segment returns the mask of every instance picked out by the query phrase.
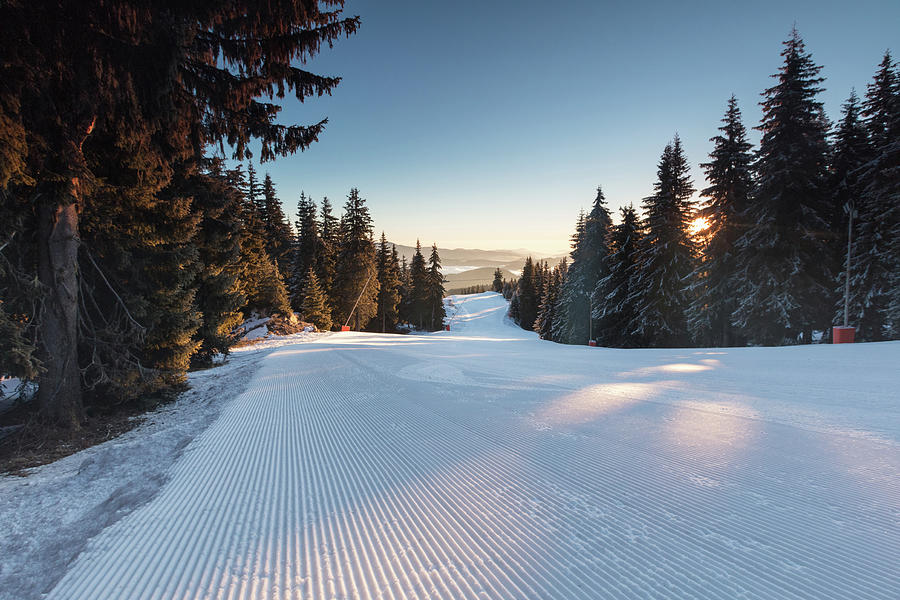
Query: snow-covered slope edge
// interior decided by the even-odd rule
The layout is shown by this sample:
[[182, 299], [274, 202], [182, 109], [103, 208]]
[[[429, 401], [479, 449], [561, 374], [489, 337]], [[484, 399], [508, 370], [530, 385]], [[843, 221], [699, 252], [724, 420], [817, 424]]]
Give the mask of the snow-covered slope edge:
[[0, 600], [24, 600], [41, 597], [64, 574], [66, 566], [76, 557], [90, 538], [152, 499], [166, 480], [169, 467], [180, 457], [185, 447], [212, 423], [226, 404], [243, 392], [267, 352], [284, 344], [310, 340], [320, 336], [298, 334], [292, 336], [274, 337], [259, 345], [236, 350], [231, 360], [221, 367], [189, 374], [191, 388], [176, 401], [149, 413], [144, 423], [124, 435], [47, 465], [32, 469], [27, 477], [0, 476]]

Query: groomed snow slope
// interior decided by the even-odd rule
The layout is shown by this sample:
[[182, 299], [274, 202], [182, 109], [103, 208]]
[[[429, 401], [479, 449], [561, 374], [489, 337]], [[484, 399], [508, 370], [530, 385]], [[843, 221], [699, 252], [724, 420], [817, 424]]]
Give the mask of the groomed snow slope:
[[244, 393], [224, 406], [218, 419], [185, 449], [156, 497], [93, 538], [47, 597], [68, 600], [106, 598], [817, 598], [900, 599], [900, 371], [900, 343], [715, 350], [615, 350], [560, 346], [542, 341], [504, 321], [505, 302], [496, 294], [452, 297], [452, 330], [431, 335], [393, 336], [347, 333], [271, 350]]

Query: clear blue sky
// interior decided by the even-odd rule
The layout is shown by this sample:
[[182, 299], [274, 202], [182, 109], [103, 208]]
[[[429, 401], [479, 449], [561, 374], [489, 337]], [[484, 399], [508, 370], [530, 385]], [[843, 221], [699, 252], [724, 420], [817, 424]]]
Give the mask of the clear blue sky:
[[852, 86], [862, 95], [886, 49], [900, 57], [900, 1], [649, 2], [643, 3], [496, 1], [438, 2], [347, 0], [345, 13], [362, 17], [360, 33], [321, 53], [306, 67], [315, 72], [345, 78], [332, 96], [305, 102], [286, 101], [282, 122], [312, 123], [327, 115], [330, 121], [320, 141], [303, 153], [259, 166], [271, 173], [288, 212], [293, 215], [301, 188], [318, 201], [326, 194], [340, 208], [351, 186], [360, 188], [372, 211], [377, 229], [398, 243], [437, 242], [440, 247], [527, 248], [545, 254], [565, 251], [579, 208], [589, 207], [600, 184], [613, 210], [651, 194], [659, 154], [676, 131], [682, 137], [698, 189], [704, 184], [699, 163], [705, 161], [729, 95], [737, 94], [748, 128], [758, 125], [760, 94], [781, 65], [781, 45], [795, 22], [827, 81], [821, 99], [834, 122]]

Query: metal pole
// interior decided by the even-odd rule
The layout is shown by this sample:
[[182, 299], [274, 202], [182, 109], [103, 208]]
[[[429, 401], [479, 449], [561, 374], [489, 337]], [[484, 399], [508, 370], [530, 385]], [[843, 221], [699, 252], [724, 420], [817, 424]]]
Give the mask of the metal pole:
[[589, 345], [593, 338], [592, 333], [592, 297], [589, 293], [589, 311], [588, 315], [589, 325], [589, 338], [588, 343]]
[[852, 201], [847, 206], [849, 216], [848, 223], [848, 236], [847, 253], [845, 279], [844, 304], [844, 314], [843, 327], [849, 327], [849, 301], [850, 279], [850, 275], [852, 252], [852, 229], [855, 210]]

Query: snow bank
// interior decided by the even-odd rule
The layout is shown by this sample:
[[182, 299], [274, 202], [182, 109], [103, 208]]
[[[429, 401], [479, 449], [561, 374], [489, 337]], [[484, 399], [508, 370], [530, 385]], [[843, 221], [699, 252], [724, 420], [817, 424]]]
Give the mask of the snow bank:
[[65, 572], [67, 566], [79, 553], [89, 539], [151, 500], [170, 477], [169, 470], [192, 441], [214, 421], [224, 406], [244, 390], [267, 351], [282, 345], [308, 341], [315, 337], [309, 333], [270, 339], [251, 347], [237, 349], [227, 363], [219, 367], [189, 374], [190, 389], [173, 402], [147, 414], [142, 425], [113, 440], [84, 450], [54, 463], [31, 469], [27, 477], [0, 476], [0, 600], [24, 600], [40, 598]]

